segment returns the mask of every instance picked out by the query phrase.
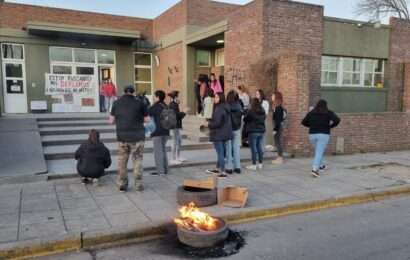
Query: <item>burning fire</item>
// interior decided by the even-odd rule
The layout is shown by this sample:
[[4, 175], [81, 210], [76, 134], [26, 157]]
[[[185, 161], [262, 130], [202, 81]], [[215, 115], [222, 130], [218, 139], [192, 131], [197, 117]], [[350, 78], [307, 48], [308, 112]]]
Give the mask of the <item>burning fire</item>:
[[218, 220], [212, 217], [208, 214], [199, 210], [195, 205], [192, 201], [188, 206], [184, 206], [178, 210], [182, 216], [173, 220], [179, 226], [191, 231], [212, 231], [217, 229], [218, 224]]

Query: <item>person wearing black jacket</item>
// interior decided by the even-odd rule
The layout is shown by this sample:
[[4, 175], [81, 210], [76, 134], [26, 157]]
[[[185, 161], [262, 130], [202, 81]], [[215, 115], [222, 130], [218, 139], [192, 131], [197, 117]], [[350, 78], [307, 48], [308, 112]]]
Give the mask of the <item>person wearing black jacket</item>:
[[319, 177], [319, 171], [327, 169], [323, 162], [323, 158], [325, 151], [330, 139], [330, 135], [331, 129], [339, 125], [341, 120], [334, 112], [328, 109], [326, 100], [319, 100], [314, 109], [308, 113], [302, 122], [302, 125], [309, 128], [309, 139], [314, 147], [315, 151], [312, 167], [312, 172], [311, 172], [314, 177]]
[[227, 161], [233, 160], [232, 159], [231, 153], [227, 153], [226, 150], [229, 141], [232, 140], [233, 135], [232, 130], [232, 124], [230, 112], [229, 108], [225, 102], [225, 97], [223, 93], [216, 93], [214, 100], [214, 108], [213, 112], [212, 117], [207, 127], [210, 129], [210, 141], [213, 142], [217, 155], [217, 164], [215, 170], [207, 170], [207, 172], [212, 174], [216, 174], [220, 177], [226, 177], [225, 168], [225, 154], [227, 157]]
[[248, 166], [247, 169], [252, 170], [257, 170], [263, 168], [263, 144], [264, 134], [266, 130], [265, 122], [266, 118], [266, 112], [262, 106], [261, 101], [257, 98], [253, 98], [251, 102], [251, 107], [248, 111], [244, 119], [246, 126], [246, 131], [249, 137], [249, 144], [251, 149], [252, 157], [252, 165]]
[[273, 132], [274, 140], [277, 151], [278, 157], [274, 160], [272, 162], [273, 164], [278, 165], [283, 163], [283, 147], [282, 143], [283, 127], [283, 123], [285, 120], [287, 115], [287, 111], [286, 110], [283, 106], [283, 96], [281, 92], [276, 92], [272, 95], [273, 111], [272, 117], [273, 125]]
[[161, 124], [161, 114], [164, 108], [168, 108], [164, 101], [166, 96], [165, 92], [161, 90], [157, 90], [154, 95], [155, 97], [155, 101], [154, 105], [149, 108], [148, 113], [150, 117], [154, 120], [156, 126], [155, 130], [151, 135], [154, 147], [154, 155], [157, 172], [150, 173], [153, 175], [157, 175], [168, 174], [168, 160], [167, 156], [166, 145], [170, 132], [169, 130], [162, 127]]
[[94, 129], [90, 131], [88, 140], [79, 147], [75, 153], [75, 160], [77, 160], [77, 170], [79, 174], [82, 178], [82, 182], [85, 184], [89, 183], [91, 179], [96, 183], [98, 183], [98, 179], [104, 175], [105, 169], [109, 168], [111, 164], [110, 152], [101, 141], [100, 143], [99, 132]]
[[233, 136], [232, 141], [228, 141], [227, 152], [232, 154], [232, 160], [227, 161], [226, 173], [230, 174], [234, 172], [240, 174], [241, 172], [240, 155], [241, 137], [242, 119], [244, 112], [243, 107], [240, 100], [237, 91], [232, 90], [227, 93], [227, 104], [229, 107], [231, 116]]
[[182, 144], [182, 140], [181, 131], [183, 127], [182, 126], [182, 121], [186, 114], [185, 112], [180, 111], [178, 95], [179, 95], [179, 91], [173, 91], [167, 95], [171, 98], [171, 100], [169, 104], [169, 107], [175, 111], [177, 122], [177, 126], [176, 128], [171, 130], [171, 134], [173, 138], [172, 153], [172, 159], [170, 163], [173, 164], [180, 164], [185, 161], [186, 161], [184, 158], [180, 157], [180, 152]]

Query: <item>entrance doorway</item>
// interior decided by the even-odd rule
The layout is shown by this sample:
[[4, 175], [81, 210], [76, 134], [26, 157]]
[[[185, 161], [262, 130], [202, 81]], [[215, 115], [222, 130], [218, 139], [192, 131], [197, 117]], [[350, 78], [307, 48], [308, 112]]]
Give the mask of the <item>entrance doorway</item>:
[[24, 45], [20, 44], [14, 44], [2, 43], [1, 46], [1, 53], [3, 60], [2, 64], [3, 84], [4, 103], [5, 113], [27, 113], [28, 108], [27, 101], [27, 92], [26, 85]]
[[115, 71], [114, 66], [108, 65], [102, 65], [104, 66], [99, 66], [99, 76], [98, 74], [99, 80], [99, 111], [101, 112], [105, 112], [107, 108], [105, 105], [105, 97], [101, 94], [102, 89], [101, 89], [104, 84], [111, 80], [113, 84], [117, 87], [117, 96], [118, 94], [118, 88], [116, 84], [116, 82]]

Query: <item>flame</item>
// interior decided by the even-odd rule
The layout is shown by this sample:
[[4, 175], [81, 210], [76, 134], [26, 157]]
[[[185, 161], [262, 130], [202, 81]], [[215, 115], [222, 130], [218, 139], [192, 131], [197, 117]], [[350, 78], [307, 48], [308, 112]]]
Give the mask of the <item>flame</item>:
[[179, 218], [175, 218], [174, 221], [177, 225], [191, 231], [212, 231], [217, 229], [218, 225], [218, 220], [212, 217], [208, 214], [199, 210], [192, 201], [188, 206], [184, 206], [178, 210], [182, 216]]

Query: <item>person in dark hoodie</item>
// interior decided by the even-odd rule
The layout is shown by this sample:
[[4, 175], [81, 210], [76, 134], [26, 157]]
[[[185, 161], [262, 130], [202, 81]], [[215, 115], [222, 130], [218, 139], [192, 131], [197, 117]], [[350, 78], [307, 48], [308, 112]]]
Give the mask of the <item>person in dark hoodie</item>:
[[274, 140], [278, 155], [276, 159], [272, 161], [272, 164], [277, 165], [283, 164], [284, 161], [283, 156], [283, 147], [282, 142], [283, 128], [283, 124], [287, 116], [287, 111], [283, 106], [283, 96], [281, 92], [275, 91], [273, 95], [272, 94], [273, 112], [272, 116], [273, 130], [273, 134]]
[[154, 153], [155, 163], [157, 171], [150, 174], [153, 175], [164, 175], [168, 174], [168, 161], [166, 148], [166, 144], [168, 139], [170, 135], [170, 131], [164, 128], [161, 124], [161, 117], [162, 111], [169, 107], [165, 103], [166, 96], [165, 92], [161, 90], [157, 90], [154, 95], [155, 97], [155, 103], [149, 108], [148, 113], [150, 117], [154, 120], [156, 126], [155, 130], [151, 135], [154, 147]]
[[328, 109], [326, 100], [319, 100], [313, 110], [309, 112], [303, 120], [302, 125], [309, 128], [309, 139], [314, 147], [315, 151], [314, 157], [312, 165], [312, 170], [311, 174], [315, 177], [320, 177], [320, 171], [326, 170], [326, 165], [323, 164], [323, 158], [325, 151], [330, 139], [330, 135], [331, 129], [339, 125], [341, 120], [334, 112]]
[[251, 107], [248, 111], [244, 119], [246, 123], [246, 131], [249, 137], [249, 144], [251, 149], [252, 159], [252, 165], [248, 166], [247, 169], [255, 171], [256, 170], [261, 170], [263, 167], [263, 144], [264, 134], [266, 130], [265, 122], [266, 118], [266, 113], [262, 105], [261, 101], [257, 98], [253, 98], [251, 102]]
[[226, 173], [230, 174], [234, 172], [240, 175], [241, 171], [240, 157], [241, 135], [242, 119], [244, 112], [243, 107], [241, 104], [238, 93], [234, 90], [230, 90], [227, 95], [227, 104], [230, 110], [231, 116], [233, 135], [232, 141], [228, 142], [227, 152], [232, 154], [232, 160], [227, 161]]
[[100, 141], [99, 132], [93, 129], [89, 133], [89, 137], [87, 141], [80, 146], [75, 153], [75, 160], [77, 160], [77, 170], [79, 174], [82, 178], [82, 183], [87, 184], [91, 182], [98, 183], [98, 179], [104, 175], [105, 169], [109, 168], [111, 164], [110, 152], [102, 142]]
[[181, 132], [183, 127], [182, 122], [182, 121], [186, 115], [186, 112], [180, 110], [180, 105], [179, 107], [180, 102], [178, 97], [179, 93], [178, 91], [173, 91], [167, 95], [171, 98], [170, 99], [169, 108], [173, 109], [175, 113], [177, 121], [177, 125], [175, 129], [171, 129], [172, 136], [173, 140], [172, 149], [172, 158], [170, 162], [171, 164], [175, 165], [183, 163], [187, 159], [182, 158], [180, 155], [182, 143], [182, 139]]
[[225, 168], [225, 154], [227, 157], [227, 161], [232, 160], [230, 153], [226, 153], [226, 147], [228, 146], [228, 142], [232, 139], [233, 135], [232, 130], [232, 123], [231, 119], [230, 110], [225, 101], [225, 97], [223, 93], [216, 93], [214, 100], [214, 108], [213, 112], [212, 117], [207, 127], [210, 129], [210, 141], [213, 142], [217, 155], [217, 162], [216, 169], [212, 170], [207, 170], [207, 173], [216, 174], [220, 177], [226, 177]]

